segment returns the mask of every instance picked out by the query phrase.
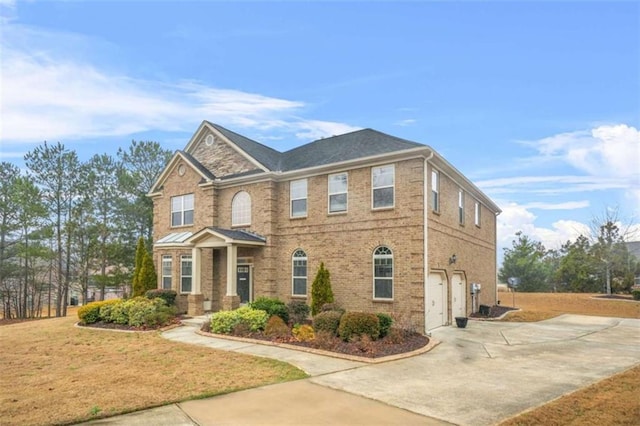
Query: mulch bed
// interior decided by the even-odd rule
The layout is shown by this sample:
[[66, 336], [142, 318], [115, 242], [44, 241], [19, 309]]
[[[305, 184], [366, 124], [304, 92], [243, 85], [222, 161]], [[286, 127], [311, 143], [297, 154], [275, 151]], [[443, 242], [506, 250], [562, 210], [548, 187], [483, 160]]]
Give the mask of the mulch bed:
[[479, 312], [473, 313], [468, 317], [475, 318], [485, 318], [489, 319], [493, 318], [497, 318], [501, 316], [507, 312], [513, 310], [517, 310], [517, 308], [504, 306], [500, 305], [496, 305], [489, 307], [489, 311], [488, 315], [483, 315]]
[[178, 316], [172, 320], [165, 324], [152, 327], [148, 327], [144, 326], [140, 327], [136, 327], [124, 324], [120, 324], [108, 322], [104, 322], [100, 321], [95, 323], [89, 324], [84, 324], [78, 323], [78, 326], [82, 327], [93, 328], [107, 329], [111, 330], [134, 331], [153, 331], [160, 330], [172, 325], [179, 325], [182, 318]]

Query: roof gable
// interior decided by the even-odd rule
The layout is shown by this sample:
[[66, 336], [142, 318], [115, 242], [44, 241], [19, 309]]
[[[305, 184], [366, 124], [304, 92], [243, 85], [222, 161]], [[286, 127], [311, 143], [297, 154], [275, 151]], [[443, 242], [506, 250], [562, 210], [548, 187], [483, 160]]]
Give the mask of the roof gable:
[[158, 191], [162, 187], [164, 183], [181, 161], [189, 165], [197, 174], [201, 176], [204, 181], [213, 181], [216, 177], [211, 172], [188, 153], [181, 151], [176, 151], [165, 167], [162, 171], [150, 190], [149, 193], [152, 194]]

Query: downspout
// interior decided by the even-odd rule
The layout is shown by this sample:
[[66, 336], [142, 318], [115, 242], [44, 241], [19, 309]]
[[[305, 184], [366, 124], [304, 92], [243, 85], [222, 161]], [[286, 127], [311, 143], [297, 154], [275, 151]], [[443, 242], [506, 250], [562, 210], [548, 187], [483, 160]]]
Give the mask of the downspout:
[[429, 274], [428, 276], [429, 269], [428, 258], [429, 260], [428, 247], [428, 198], [428, 161], [433, 158], [435, 152], [431, 151], [429, 156], [425, 157], [424, 162], [423, 191], [423, 243], [424, 257], [423, 261], [424, 269], [423, 283], [424, 293], [423, 301], [424, 311], [424, 328], [425, 334], [428, 334], [427, 325], [428, 297], [427, 293]]

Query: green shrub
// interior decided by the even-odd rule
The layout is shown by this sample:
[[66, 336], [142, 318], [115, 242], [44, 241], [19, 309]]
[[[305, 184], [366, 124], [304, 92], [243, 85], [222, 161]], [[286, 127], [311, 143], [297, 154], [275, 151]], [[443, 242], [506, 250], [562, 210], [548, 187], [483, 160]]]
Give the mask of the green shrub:
[[176, 291], [172, 290], [158, 289], [154, 289], [146, 292], [145, 296], [150, 299], [159, 298], [165, 301], [167, 306], [175, 306], [175, 300], [177, 296]]
[[284, 302], [276, 298], [269, 298], [264, 296], [256, 299], [254, 302], [250, 303], [250, 307], [254, 309], [262, 310], [268, 313], [269, 316], [276, 315], [280, 317], [287, 324], [289, 320], [289, 313], [286, 306]]
[[100, 303], [99, 312], [99, 321], [110, 322], [110, 318], [112, 310], [117, 307], [122, 303], [122, 299], [112, 299], [104, 301], [98, 302], [93, 303]]
[[333, 335], [337, 335], [337, 331], [340, 323], [340, 320], [343, 314], [338, 311], [325, 311], [320, 313], [313, 317], [313, 327], [316, 333], [323, 332], [331, 333]]
[[633, 290], [632, 293], [633, 299], [636, 300], [640, 300], [640, 290]]
[[347, 311], [341, 307], [336, 303], [327, 303], [323, 305], [322, 304], [321, 310], [322, 312], [331, 311], [336, 311], [341, 313], [342, 314], [343, 314]]
[[269, 319], [265, 327], [264, 332], [265, 335], [270, 337], [281, 338], [289, 336], [290, 332], [289, 328], [282, 318], [276, 315], [272, 315]]
[[117, 304], [121, 299], [113, 299], [111, 300], [92, 302], [79, 308], [77, 314], [81, 324], [91, 324], [103, 320], [100, 314], [100, 311], [103, 306], [113, 304]]
[[287, 306], [289, 316], [294, 324], [302, 324], [308, 317], [311, 309], [309, 305], [302, 301], [295, 300], [290, 302]]
[[124, 300], [117, 304], [113, 305], [109, 312], [109, 316], [104, 318], [105, 321], [111, 322], [124, 325], [129, 323], [129, 310], [126, 302], [131, 299], [127, 299], [127, 301]]
[[342, 316], [338, 330], [339, 336], [345, 341], [350, 341], [355, 335], [359, 338], [363, 335], [369, 336], [372, 340], [376, 340], [380, 334], [380, 326], [378, 317], [374, 314], [359, 312], [347, 312]]
[[230, 334], [238, 324], [242, 323], [246, 325], [249, 330], [253, 332], [264, 329], [268, 320], [269, 316], [267, 312], [263, 310], [253, 309], [249, 307], [242, 307], [232, 311], [222, 311], [215, 313], [211, 316], [211, 333]]
[[313, 328], [309, 325], [296, 325], [292, 330], [293, 336], [299, 341], [304, 342], [308, 342], [314, 340], [315, 334]]
[[128, 325], [135, 327], [141, 327], [147, 325], [146, 323], [147, 319], [152, 318], [160, 308], [166, 306], [164, 301], [158, 298], [151, 300], [144, 297], [136, 297], [123, 302], [128, 316]]
[[393, 319], [392, 318], [389, 314], [383, 313], [377, 313], [376, 316], [378, 317], [380, 328], [380, 338], [386, 337], [393, 323]]
[[311, 293], [312, 300], [311, 301], [311, 312], [313, 316], [319, 313], [322, 306], [325, 304], [334, 302], [334, 296], [332, 291], [329, 271], [324, 267], [324, 263], [321, 263], [315, 278], [312, 284]]

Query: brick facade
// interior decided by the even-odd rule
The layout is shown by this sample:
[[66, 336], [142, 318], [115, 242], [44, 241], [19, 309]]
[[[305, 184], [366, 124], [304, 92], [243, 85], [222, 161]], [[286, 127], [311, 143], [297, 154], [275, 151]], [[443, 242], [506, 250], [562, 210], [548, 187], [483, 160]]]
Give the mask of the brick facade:
[[[346, 309], [395, 313], [421, 330], [425, 330], [425, 272], [444, 271], [449, 285], [454, 272], [465, 278], [468, 291], [472, 282], [482, 283], [478, 303], [493, 305], [496, 299], [496, 212], [482, 204], [480, 227], [474, 224], [474, 204], [480, 200], [464, 179], [456, 179], [440, 172], [440, 210], [435, 213], [430, 206], [431, 170], [438, 165], [419, 154], [402, 158], [309, 171], [305, 174], [261, 174], [234, 182], [206, 183], [196, 167], [180, 158], [175, 159], [165, 171], [154, 195], [154, 242], [171, 233], [184, 232], [196, 233], [206, 227], [251, 231], [265, 238], [263, 246], [237, 245], [238, 264], [247, 262], [252, 271], [253, 297], [270, 296], [284, 300], [301, 299], [310, 303], [311, 284], [321, 261], [329, 269], [336, 301]], [[221, 246], [207, 247], [202, 246], [200, 267], [201, 291], [207, 307], [214, 311], [222, 309], [227, 289], [227, 249]], [[254, 165], [216, 134], [216, 142], [209, 146], [203, 143], [206, 133], [201, 133], [189, 153], [216, 176], [256, 169]], [[373, 300], [373, 253], [378, 246], [386, 246], [393, 251], [393, 300]], [[395, 169], [394, 207], [376, 210], [372, 208], [372, 166], [393, 164]], [[328, 213], [328, 174], [348, 172], [348, 210], [343, 213]], [[194, 193], [194, 224], [182, 227], [171, 227], [171, 196]], [[307, 296], [292, 296], [292, 254], [300, 248], [307, 254]], [[154, 246], [156, 265], [161, 265], [162, 255], [171, 255], [173, 260], [172, 287], [180, 293], [180, 256], [192, 254], [191, 246]], [[307, 178], [307, 216], [302, 218], [290, 218], [290, 181]], [[231, 220], [232, 198], [240, 191], [245, 191], [251, 196], [251, 225], [233, 228]], [[464, 224], [460, 224], [458, 213], [458, 189], [465, 190]], [[179, 307], [185, 311], [189, 308], [187, 294], [180, 294]], [[427, 227], [428, 251], [425, 257], [425, 203], [427, 207]], [[467, 314], [473, 310], [468, 296], [465, 309]], [[452, 316], [449, 309], [445, 322], [452, 323]], [[452, 303], [450, 290], [447, 305]], [[453, 253], [457, 260], [450, 264]], [[159, 273], [159, 287], [163, 283]]]

